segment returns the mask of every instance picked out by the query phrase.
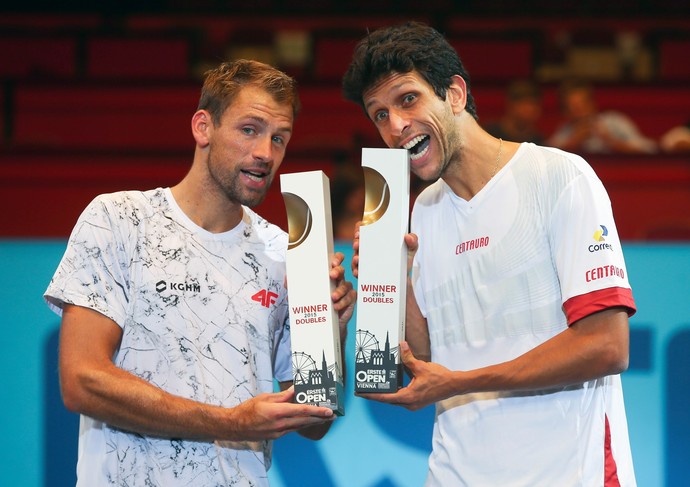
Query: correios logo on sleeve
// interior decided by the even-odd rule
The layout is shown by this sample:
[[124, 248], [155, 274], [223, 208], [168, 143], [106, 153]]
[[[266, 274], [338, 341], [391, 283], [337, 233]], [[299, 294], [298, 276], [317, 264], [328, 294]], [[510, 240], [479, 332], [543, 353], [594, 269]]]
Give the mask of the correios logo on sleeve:
[[608, 235], [608, 230], [606, 226], [600, 224], [600, 228], [595, 231], [593, 235], [593, 239], [598, 243], [590, 244], [588, 248], [589, 252], [597, 252], [603, 250], [608, 250], [613, 251], [613, 246], [605, 242]]

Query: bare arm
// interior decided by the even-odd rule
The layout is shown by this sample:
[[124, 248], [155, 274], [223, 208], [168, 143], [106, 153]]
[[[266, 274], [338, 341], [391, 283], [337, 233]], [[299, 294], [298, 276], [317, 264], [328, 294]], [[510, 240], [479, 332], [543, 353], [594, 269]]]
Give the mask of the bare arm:
[[203, 440], [250, 440], [273, 439], [295, 430], [333, 420], [333, 413], [329, 408], [292, 404], [292, 390], [272, 394], [262, 394], [231, 408], [208, 405], [167, 393], [144, 380], [114, 365], [112, 358], [120, 343], [122, 332], [117, 324], [98, 312], [82, 307], [65, 305], [60, 335], [59, 361], [61, 390], [66, 407], [71, 411], [87, 415], [116, 427], [148, 435]]
[[625, 371], [628, 365], [629, 341], [629, 329], [627, 312], [621, 308], [610, 308], [586, 317], [573, 324], [569, 328], [526, 353], [510, 361], [469, 371], [452, 371], [440, 365], [415, 359], [408, 345], [403, 343], [401, 348], [404, 363], [415, 376], [409, 385], [394, 394], [365, 394], [366, 398], [399, 405], [414, 410], [455, 395], [475, 392], [532, 390], [566, 386]]

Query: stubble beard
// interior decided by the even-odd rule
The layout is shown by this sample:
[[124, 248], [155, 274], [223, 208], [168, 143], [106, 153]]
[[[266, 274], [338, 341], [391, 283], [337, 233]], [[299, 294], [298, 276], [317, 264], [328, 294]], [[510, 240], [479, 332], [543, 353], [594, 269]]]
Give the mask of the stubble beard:
[[458, 168], [462, 162], [462, 150], [463, 142], [461, 136], [453, 132], [446, 137], [446, 141], [445, 148], [446, 146], [445, 157], [440, 167], [438, 177], [441, 178]]
[[219, 170], [223, 166], [214, 160], [213, 150], [209, 154], [208, 170], [210, 178], [213, 185], [220, 190], [231, 203], [238, 204], [253, 208], [262, 203], [266, 196], [272, 182], [273, 177], [271, 173], [265, 177], [267, 184], [262, 191], [249, 190], [240, 183], [241, 175], [240, 169], [236, 167], [230, 172]]
[[444, 145], [445, 150], [443, 152], [437, 168], [434, 172], [429, 175], [424, 177], [418, 174], [415, 174], [421, 179], [427, 182], [434, 182], [443, 177], [451, 171], [453, 167], [459, 163], [461, 155], [459, 140], [452, 140], [448, 139]]

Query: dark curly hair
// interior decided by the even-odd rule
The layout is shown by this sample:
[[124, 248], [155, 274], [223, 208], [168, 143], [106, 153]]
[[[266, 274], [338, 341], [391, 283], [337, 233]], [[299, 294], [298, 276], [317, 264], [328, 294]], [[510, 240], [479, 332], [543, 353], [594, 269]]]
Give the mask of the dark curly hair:
[[344, 98], [354, 102], [364, 108], [363, 93], [381, 79], [391, 73], [408, 73], [415, 70], [429, 83], [438, 97], [445, 101], [447, 90], [451, 83], [452, 76], [459, 75], [465, 80], [467, 87], [467, 100], [465, 109], [473, 118], [478, 119], [475, 103], [470, 91], [470, 79], [456, 51], [438, 31], [420, 22], [408, 22], [401, 25], [375, 30], [360, 41], [355, 48], [352, 61], [343, 79], [342, 90]]

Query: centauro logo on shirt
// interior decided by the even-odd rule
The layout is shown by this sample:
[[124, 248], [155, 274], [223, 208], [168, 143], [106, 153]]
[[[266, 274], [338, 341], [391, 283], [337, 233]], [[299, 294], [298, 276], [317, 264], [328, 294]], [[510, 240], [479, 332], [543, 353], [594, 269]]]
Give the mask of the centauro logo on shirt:
[[172, 281], [168, 282], [163, 280], [156, 282], [156, 288], [155, 288], [158, 293], [161, 293], [167, 290], [181, 292], [193, 292], [197, 293], [201, 291], [201, 286], [197, 283], [173, 282]]
[[456, 245], [455, 250], [456, 255], [469, 251], [485, 247], [489, 245], [489, 236], [477, 238], [470, 240], [466, 241]]
[[601, 279], [612, 277], [616, 277], [621, 279], [625, 279], [625, 273], [624, 269], [612, 265], [608, 265], [590, 269], [586, 271], [585, 276], [586, 282], [590, 282]]

